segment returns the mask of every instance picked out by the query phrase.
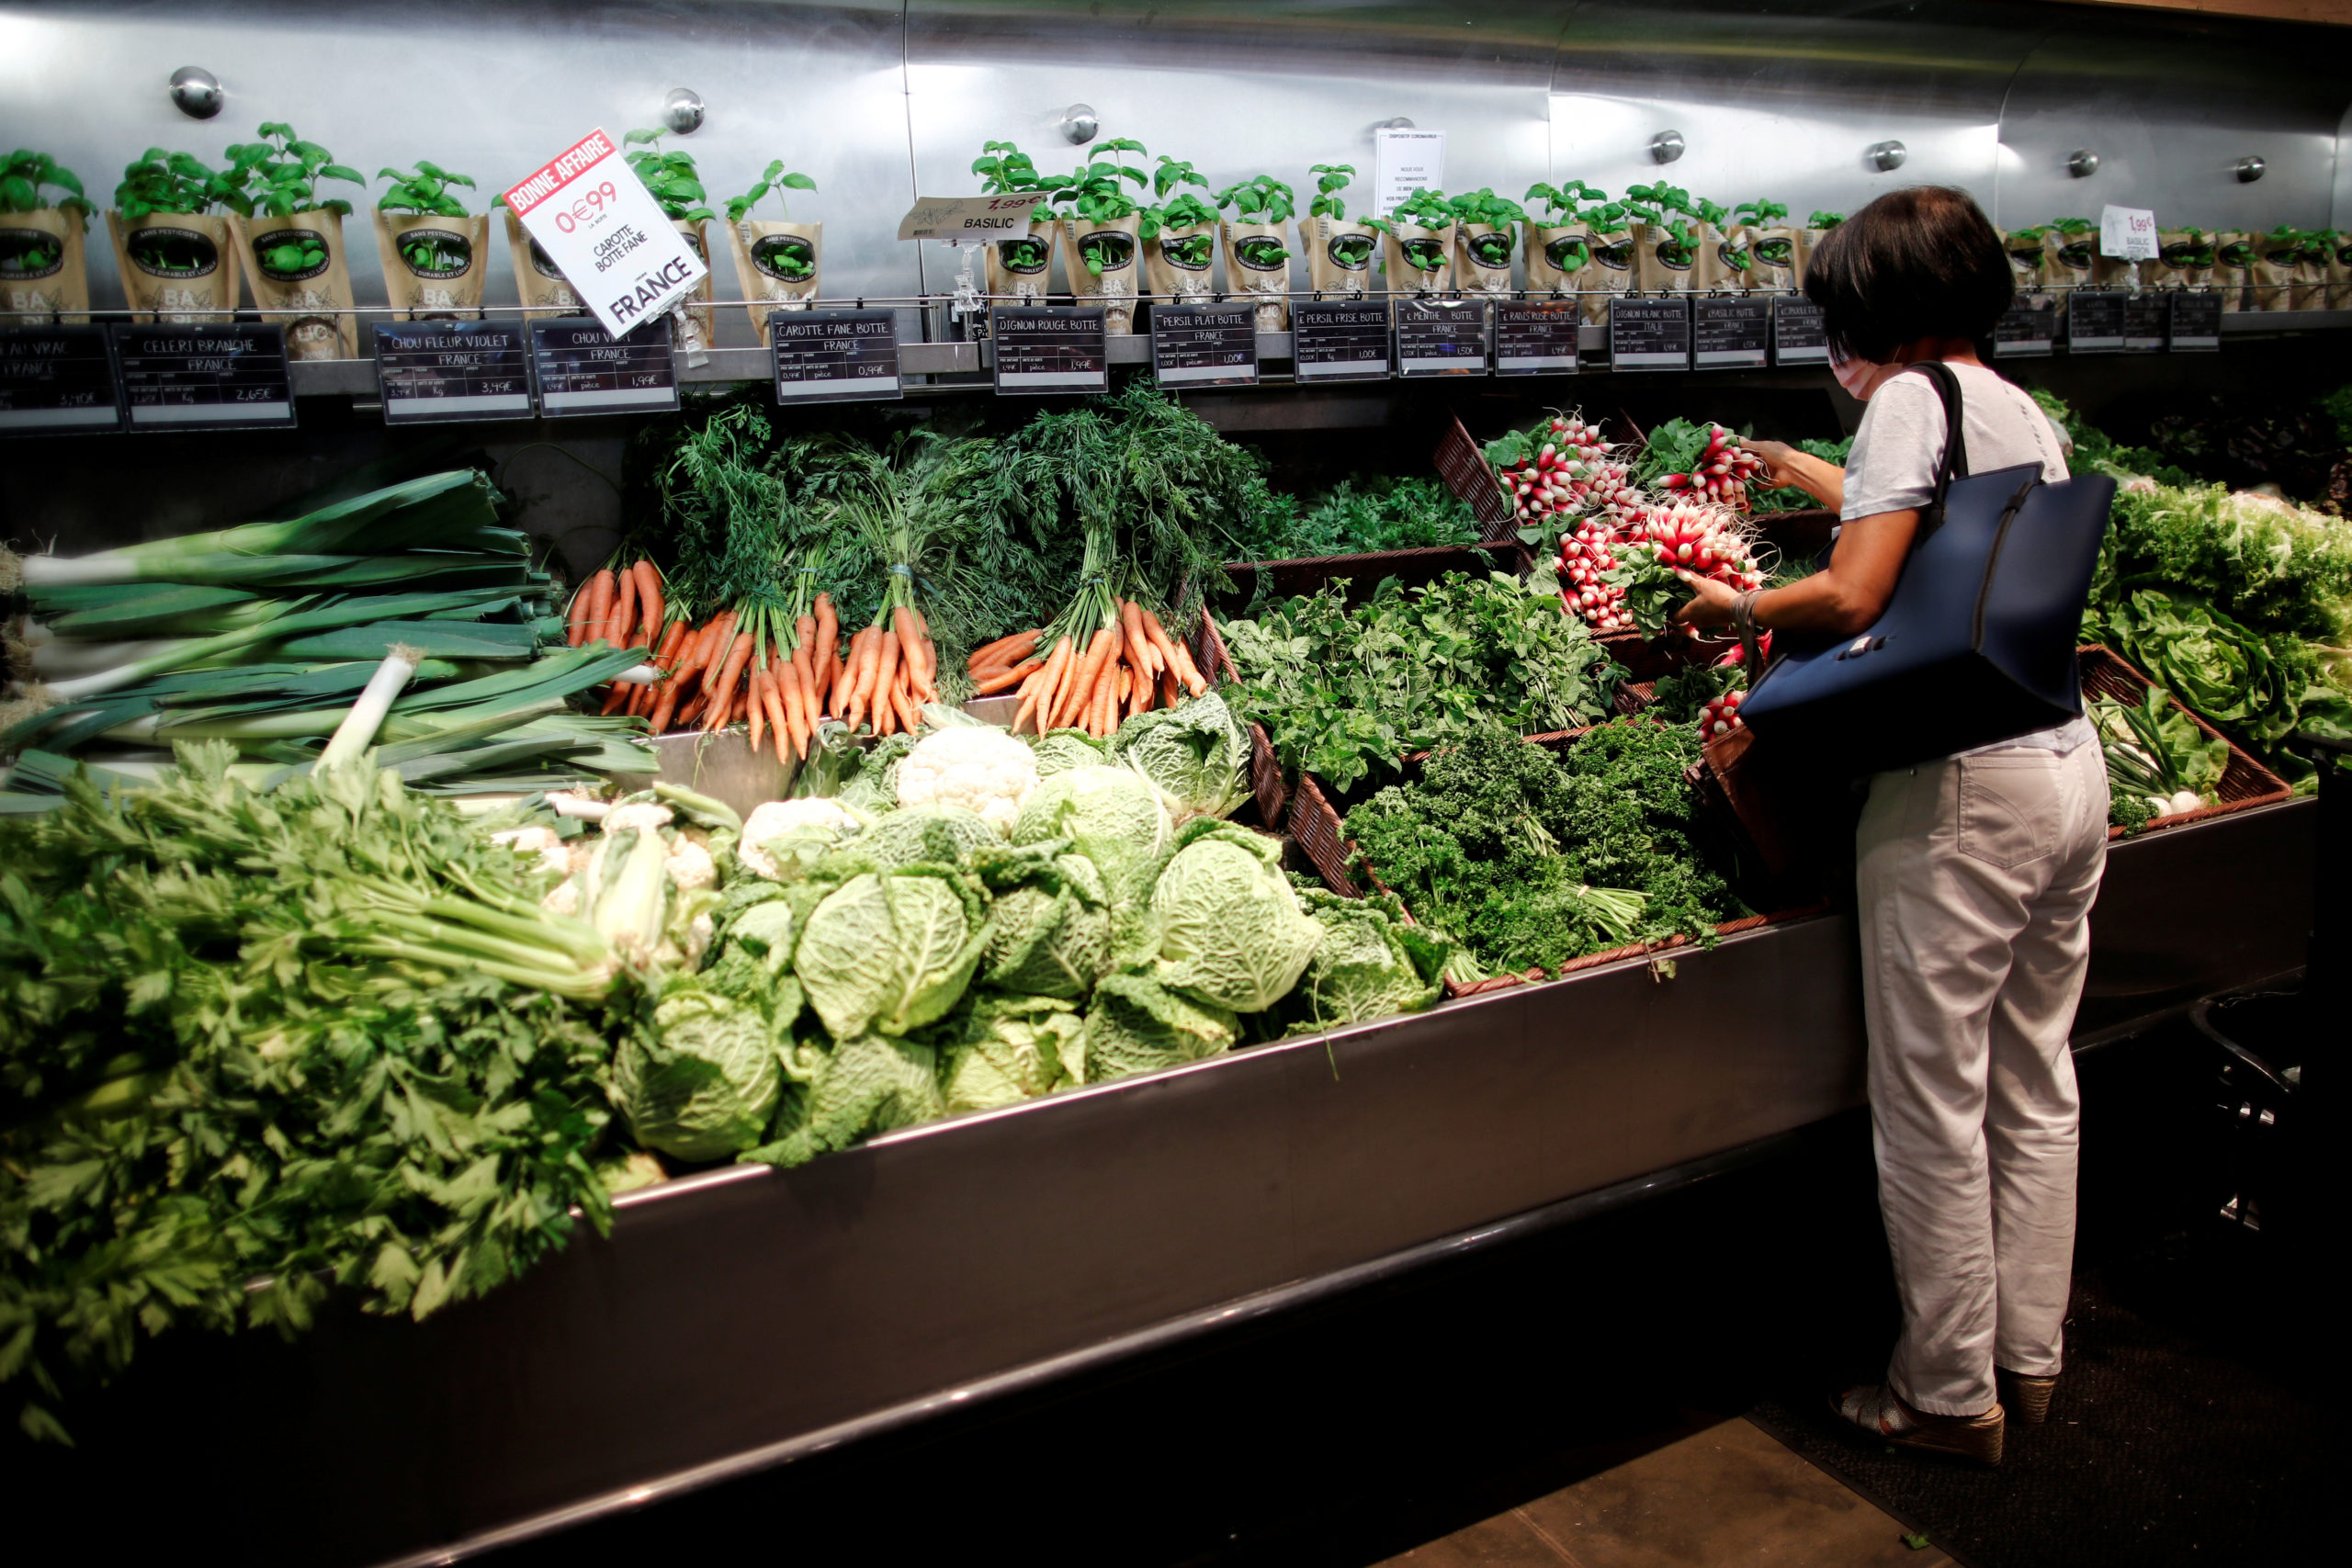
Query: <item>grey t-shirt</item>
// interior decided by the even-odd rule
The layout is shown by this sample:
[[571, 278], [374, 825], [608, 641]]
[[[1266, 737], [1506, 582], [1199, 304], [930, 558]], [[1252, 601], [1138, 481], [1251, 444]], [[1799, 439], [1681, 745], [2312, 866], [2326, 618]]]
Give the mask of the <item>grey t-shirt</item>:
[[[1880, 385], [1866, 405], [1846, 467], [1841, 519], [1848, 522], [1886, 512], [1918, 509], [1928, 503], [1946, 439], [1947, 420], [1937, 385], [1924, 373], [1904, 373]], [[1952, 365], [1962, 393], [1965, 458], [1969, 473], [1981, 473], [2038, 462], [2047, 482], [2069, 478], [2058, 434], [2031, 397], [1987, 367]], [[2022, 748], [2067, 753], [2093, 736], [2086, 720], [2077, 717], [2057, 727], [2014, 738], [1977, 750]]]

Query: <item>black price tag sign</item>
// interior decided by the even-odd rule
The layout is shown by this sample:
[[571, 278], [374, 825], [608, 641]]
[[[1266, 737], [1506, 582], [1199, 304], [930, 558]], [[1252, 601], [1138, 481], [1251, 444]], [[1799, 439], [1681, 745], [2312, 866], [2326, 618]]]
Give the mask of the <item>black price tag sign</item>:
[[1154, 304], [1149, 321], [1155, 378], [1160, 384], [1177, 386], [1253, 384], [1259, 380], [1254, 306], [1209, 304], [1178, 305]]
[[541, 412], [553, 417], [677, 410], [680, 400], [667, 316], [634, 328], [617, 340], [590, 317], [533, 321], [531, 333]]
[[1575, 373], [1578, 369], [1577, 356], [1581, 319], [1576, 299], [1497, 302], [1495, 315], [1495, 372], [1498, 376]]
[[1826, 365], [1829, 362], [1825, 313], [1821, 307], [1803, 296], [1772, 296], [1771, 301], [1772, 363], [1777, 366]]
[[2167, 334], [2168, 309], [2164, 294], [2144, 291], [2127, 295], [2124, 306], [2124, 348], [2128, 353], [2155, 353], [2165, 349]]
[[766, 320], [774, 364], [775, 393], [779, 402], [896, 400], [903, 397], [895, 310], [774, 310]]
[[1395, 319], [1396, 365], [1401, 377], [1487, 375], [1488, 313], [1484, 300], [1422, 300], [1404, 298], [1396, 302]]
[[248, 323], [176, 325], [158, 323], [110, 327], [131, 430], [137, 431], [237, 428], [290, 428], [297, 424], [282, 325]]
[[533, 413], [527, 352], [520, 321], [425, 321], [378, 323], [373, 330], [383, 416], [387, 423], [530, 418]]
[[2168, 344], [2172, 351], [2219, 351], [2223, 302], [2222, 295], [2209, 291], [2175, 291], [2168, 294], [2170, 304]]
[[103, 327], [85, 325], [0, 328], [0, 434], [55, 434], [119, 430], [123, 423], [122, 405]]
[[2067, 309], [2067, 344], [2070, 353], [2117, 353], [2125, 349], [2124, 310], [2127, 295], [2121, 291], [2077, 289], [2072, 293]]
[[991, 310], [991, 334], [994, 341], [994, 385], [998, 393], [1099, 393], [1107, 389], [1107, 353], [1105, 314], [1101, 308], [998, 307]]
[[1692, 300], [1692, 356], [1694, 367], [1701, 369], [1762, 368], [1767, 365], [1770, 335], [1770, 308], [1768, 299], [1701, 296]]
[[1997, 321], [1995, 331], [1995, 355], [2000, 358], [2047, 356], [2052, 353], [2056, 326], [2056, 305], [2047, 295], [2018, 298]]
[[1390, 310], [1385, 303], [1359, 301], [1298, 303], [1293, 310], [1294, 374], [1299, 383], [1386, 378], [1392, 375]]
[[1686, 369], [1690, 368], [1691, 323], [1690, 302], [1688, 297], [1659, 299], [1612, 297], [1609, 301], [1609, 334], [1613, 369]]

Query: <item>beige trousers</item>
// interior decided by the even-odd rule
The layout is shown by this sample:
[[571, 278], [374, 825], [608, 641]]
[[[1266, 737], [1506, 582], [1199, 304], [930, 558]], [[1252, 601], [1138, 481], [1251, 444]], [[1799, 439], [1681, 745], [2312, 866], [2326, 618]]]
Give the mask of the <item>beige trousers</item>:
[[1882, 1204], [1903, 1312], [1903, 1331], [1889, 1371], [1893, 1389], [1917, 1410], [1974, 1416], [1995, 1404], [1994, 1366], [2041, 1377], [2059, 1371], [2075, 1223], [2078, 1101], [2068, 1036], [2088, 960], [2087, 916], [2104, 868], [2109, 795], [2100, 746], [2088, 740], [2066, 754], [2014, 746], [1875, 775], [1858, 832], [1858, 883], [1871, 1099]]

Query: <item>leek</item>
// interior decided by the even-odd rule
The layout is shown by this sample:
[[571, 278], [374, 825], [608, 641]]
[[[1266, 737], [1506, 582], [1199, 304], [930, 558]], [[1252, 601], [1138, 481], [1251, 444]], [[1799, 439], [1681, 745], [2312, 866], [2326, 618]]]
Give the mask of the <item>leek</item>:
[[371, 743], [394, 697], [411, 681], [424, 655], [421, 650], [408, 644], [393, 643], [346, 716], [335, 730], [313, 771], [336, 766], [356, 758]]

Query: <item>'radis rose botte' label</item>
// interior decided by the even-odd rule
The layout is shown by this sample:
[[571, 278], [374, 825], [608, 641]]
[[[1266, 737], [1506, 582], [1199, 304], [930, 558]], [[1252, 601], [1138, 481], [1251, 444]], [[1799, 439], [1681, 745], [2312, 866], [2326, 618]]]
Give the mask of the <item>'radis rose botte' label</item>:
[[107, 221], [127, 299], [137, 321], [188, 324], [229, 321], [239, 301], [240, 246], [230, 218], [219, 215], [156, 212], [128, 220], [109, 210]]
[[521, 302], [527, 308], [526, 320], [582, 313], [583, 308], [577, 294], [553, 261], [510, 209], [504, 215], [512, 265]]
[[1219, 235], [1217, 225], [1207, 224], [1162, 229], [1144, 243], [1146, 277], [1154, 300], [1174, 303], [1203, 303], [1214, 298], [1213, 276]]
[[1329, 299], [1363, 295], [1371, 288], [1373, 264], [1380, 244], [1379, 232], [1365, 224], [1318, 215], [1300, 220], [1298, 227], [1302, 248], [1306, 258], [1310, 289]]
[[1132, 333], [1138, 294], [1140, 214], [1132, 214], [1119, 219], [1099, 221], [1075, 218], [1063, 220], [1064, 266], [1073, 294], [1081, 304], [1099, 304], [1105, 311], [1105, 332], [1112, 333]]
[[1291, 283], [1287, 225], [1226, 220], [1222, 225], [1227, 269], [1227, 293], [1255, 306], [1256, 330], [1262, 333], [1288, 331], [1288, 295]]
[[821, 223], [741, 219], [727, 225], [738, 276], [741, 283], [755, 339], [765, 344], [767, 318], [776, 310], [808, 310], [819, 293], [821, 259]]
[[88, 297], [83, 214], [76, 209], [40, 209], [28, 211], [0, 214], [0, 325], [29, 326], [87, 322]]
[[340, 212], [317, 208], [277, 217], [234, 218], [242, 268], [252, 297], [264, 320], [284, 323], [288, 358], [300, 361], [356, 357], [357, 327]]
[[390, 303], [401, 320], [478, 319], [485, 289], [491, 222], [488, 215], [455, 216], [378, 211], [373, 215], [377, 241]]

